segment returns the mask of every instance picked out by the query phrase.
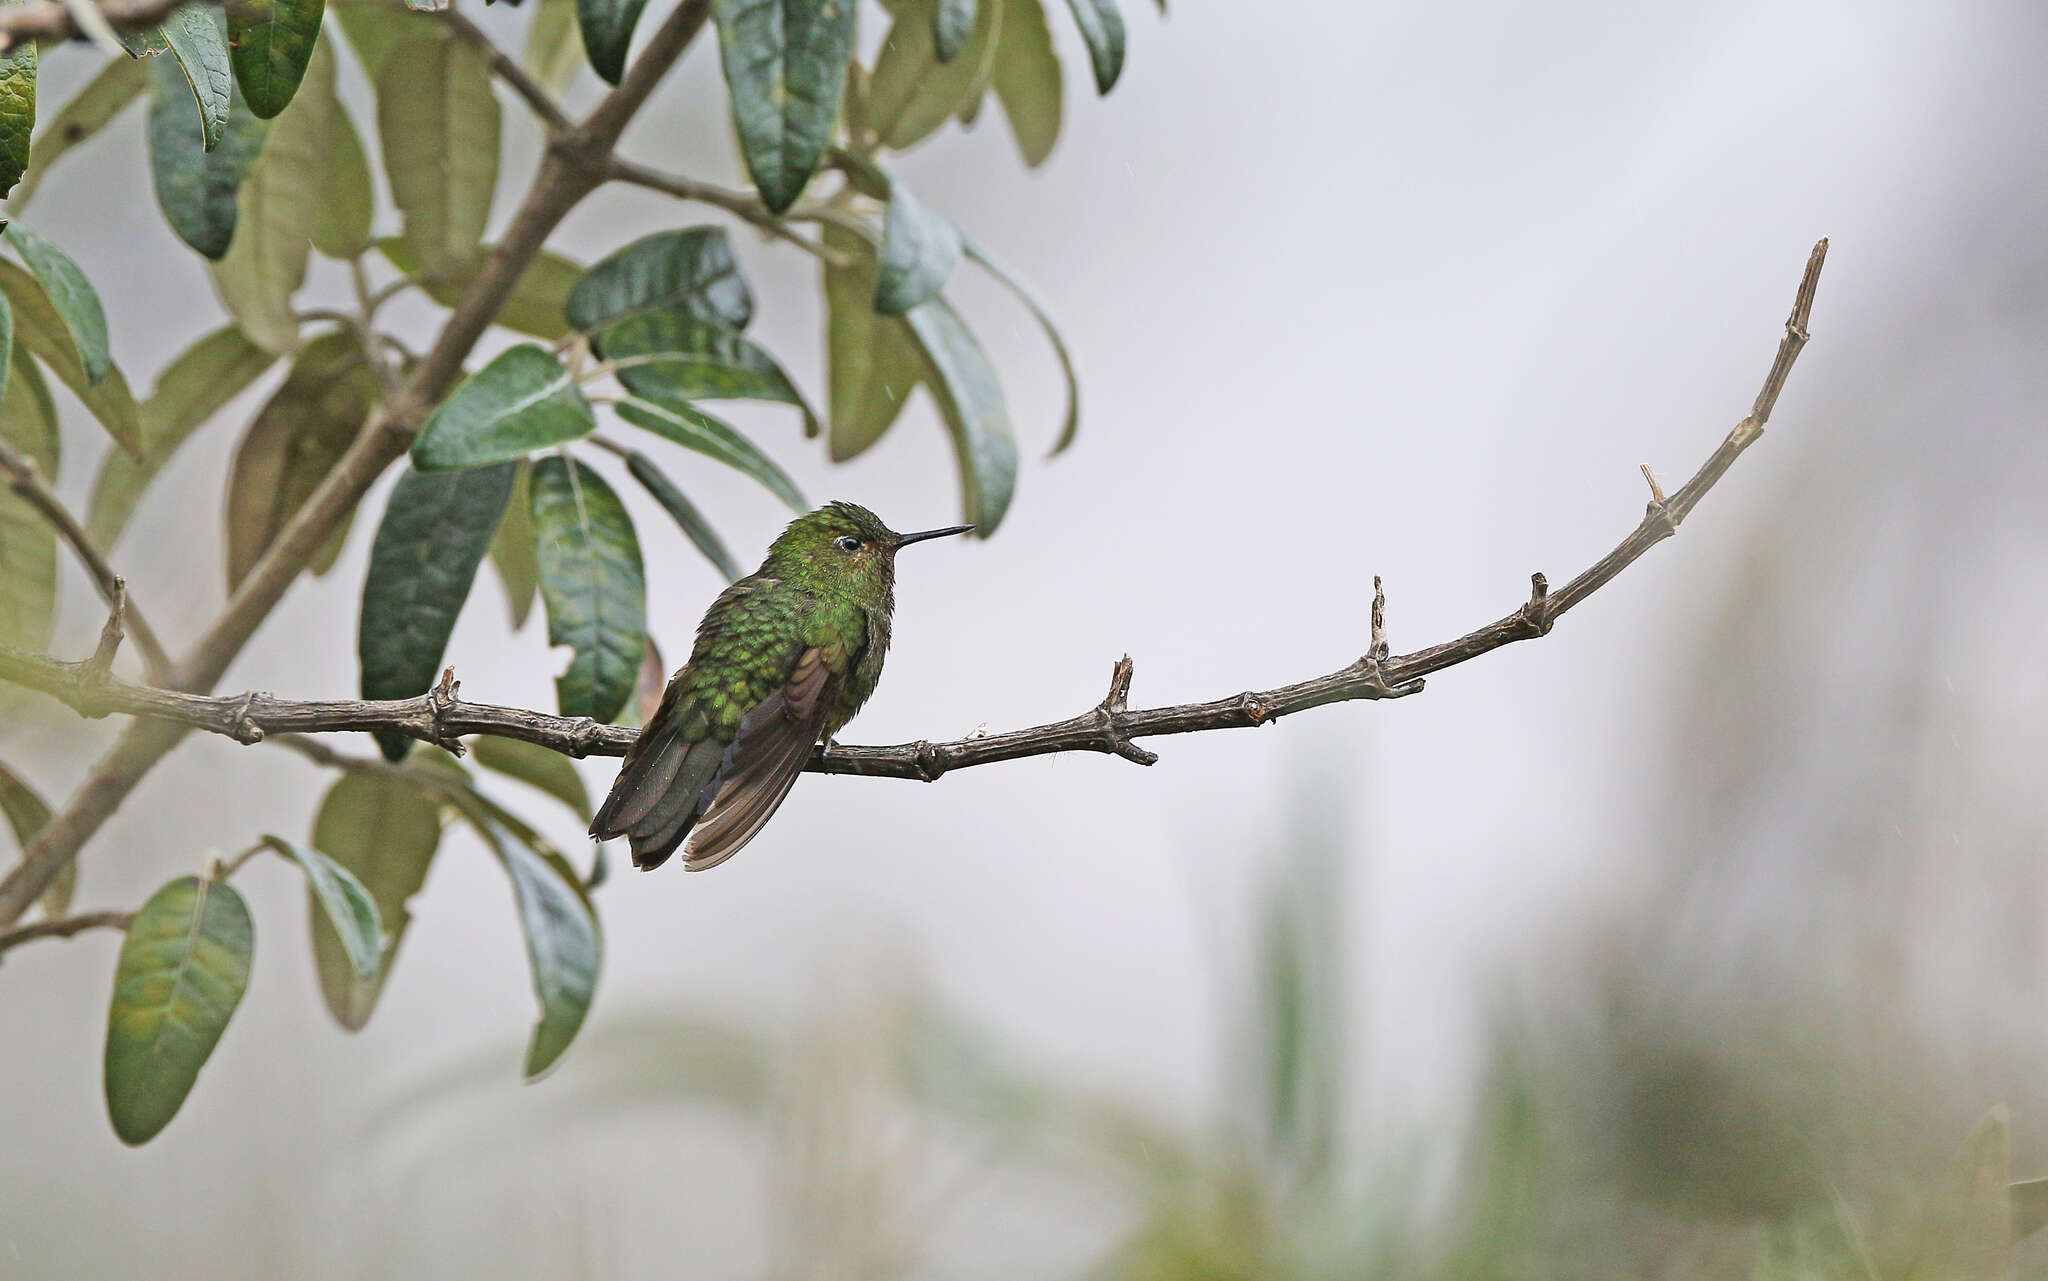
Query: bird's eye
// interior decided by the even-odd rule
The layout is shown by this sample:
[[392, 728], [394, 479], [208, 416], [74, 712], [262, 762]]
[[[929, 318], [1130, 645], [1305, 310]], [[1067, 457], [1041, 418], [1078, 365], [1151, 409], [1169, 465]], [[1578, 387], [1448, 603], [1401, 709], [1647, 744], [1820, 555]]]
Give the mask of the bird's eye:
[[840, 537], [835, 540], [835, 544], [840, 550], [850, 553], [859, 551], [863, 545], [858, 538], [849, 535]]

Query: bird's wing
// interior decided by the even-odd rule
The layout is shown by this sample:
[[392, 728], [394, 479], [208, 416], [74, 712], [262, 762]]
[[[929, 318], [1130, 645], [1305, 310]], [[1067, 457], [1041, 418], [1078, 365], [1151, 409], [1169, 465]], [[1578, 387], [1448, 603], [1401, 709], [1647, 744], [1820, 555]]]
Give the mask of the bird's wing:
[[804, 650], [785, 685], [747, 714], [705, 793], [710, 802], [689, 838], [685, 867], [692, 871], [711, 869], [732, 856], [760, 831], [788, 794], [820, 736], [826, 715], [825, 689], [832, 670], [824, 650], [815, 646]]

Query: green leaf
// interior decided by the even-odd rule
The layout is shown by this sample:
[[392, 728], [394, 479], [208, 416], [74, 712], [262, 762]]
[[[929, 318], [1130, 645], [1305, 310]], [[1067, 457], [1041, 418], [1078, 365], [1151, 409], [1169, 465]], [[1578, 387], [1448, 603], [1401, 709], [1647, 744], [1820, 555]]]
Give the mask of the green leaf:
[[[49, 822], [51, 809], [36, 792], [4, 766], [0, 764], [0, 814], [4, 814], [20, 848], [25, 851], [33, 837]], [[67, 913], [76, 882], [76, 861], [68, 861], [64, 870], [44, 891], [39, 900], [45, 919], [60, 919]]]
[[[937, 0], [933, 15], [933, 38], [937, 59], [943, 64], [955, 59], [965, 45], [975, 21], [977, 0]], [[1002, 0], [990, 0], [992, 4]]]
[[334, 69], [332, 52], [318, 47], [304, 77], [307, 92], [271, 124], [265, 145], [244, 179], [237, 201], [236, 234], [225, 257], [210, 268], [215, 287], [228, 311], [253, 341], [274, 352], [287, 353], [298, 345], [299, 327], [291, 301], [305, 281], [313, 234], [321, 219], [321, 201], [308, 195], [322, 192], [331, 152]]
[[547, 748], [519, 740], [487, 735], [471, 739], [469, 743], [474, 759], [479, 765], [523, 782], [559, 800], [587, 824], [592, 819], [593, 811], [587, 790], [581, 775], [569, 758]]
[[389, 61], [392, 50], [403, 36], [416, 29], [407, 15], [390, 6], [379, 4], [357, 4], [336, 4], [334, 13], [349, 43], [355, 50], [365, 76], [374, 86]]
[[745, 329], [753, 314], [753, 299], [722, 227], [703, 226], [652, 235], [635, 241], [593, 265], [574, 286], [566, 301], [566, 317], [575, 331], [589, 331], [648, 311], [672, 311], [692, 320]]
[[625, 457], [629, 472], [674, 519], [690, 541], [729, 582], [737, 580], [743, 572], [723, 541], [697, 508], [646, 455], [634, 450]]
[[[57, 550], [55, 532], [42, 514], [9, 488], [0, 485], [0, 645], [31, 652], [46, 651], [52, 634], [57, 598]], [[21, 346], [14, 346], [7, 362], [9, 373], [4, 393], [0, 393], [0, 437], [37, 464], [46, 476], [54, 476], [58, 459], [58, 424], [54, 406], [39, 374]]]
[[175, 1116], [226, 1028], [247, 987], [253, 952], [253, 924], [242, 898], [228, 884], [188, 876], [171, 881], [152, 896], [130, 924], [117, 964], [104, 1057], [104, 1087], [114, 1131], [125, 1144], [138, 1145], [154, 1137]]
[[1048, 159], [1061, 131], [1063, 104], [1063, 81], [1061, 65], [1053, 46], [1041, 0], [1003, 0], [1005, 11], [994, 59], [992, 85], [1026, 165], [1035, 168]]
[[404, 216], [404, 240], [421, 269], [433, 274], [473, 267], [490, 210], [499, 164], [500, 110], [491, 88], [489, 65], [479, 51], [447, 34], [436, 22], [409, 24], [377, 77], [378, 126], [393, 199]]
[[586, 64], [578, 27], [577, 0], [539, 0], [520, 62], [549, 92], [559, 97], [571, 86], [576, 75]]
[[527, 344], [506, 350], [458, 386], [430, 418], [412, 448], [413, 464], [423, 471], [465, 468], [519, 458], [535, 451], [583, 437], [595, 428], [594, 416], [574, 378], [555, 356], [539, 345]]
[[506, 594], [512, 629], [516, 631], [523, 627], [538, 592], [538, 567], [536, 543], [530, 508], [530, 464], [523, 460], [518, 465], [512, 491], [488, 552]]
[[962, 256], [962, 239], [949, 220], [922, 205], [901, 182], [893, 184], [873, 308], [884, 315], [899, 316], [938, 295]]
[[209, 5], [192, 3], [173, 11], [160, 30], [178, 65], [197, 109], [205, 149], [209, 151], [220, 145], [226, 135], [234, 103], [238, 99], [225, 30], [218, 12]]
[[324, 0], [230, 0], [226, 6], [228, 35], [234, 73], [248, 104], [258, 117], [276, 118], [294, 98], [313, 56], [324, 10]]
[[535, 992], [543, 1010], [529, 1043], [524, 1069], [529, 1080], [547, 1071], [570, 1045], [589, 1012], [601, 961], [601, 938], [597, 922], [574, 871], [558, 853], [537, 849], [510, 834], [501, 823], [508, 815], [471, 793], [450, 795], [508, 873], [524, 933]]
[[0, 197], [10, 193], [29, 166], [36, 109], [37, 51], [33, 41], [24, 41], [0, 56]]
[[[358, 641], [363, 699], [413, 698], [430, 690], [439, 674], [447, 642], [511, 494], [517, 468], [507, 463], [492, 467], [431, 474], [407, 471], [395, 486], [373, 544], [364, 590]], [[387, 759], [403, 760], [413, 740], [394, 731], [382, 731], [376, 736]]]
[[140, 415], [133, 396], [118, 368], [113, 368], [97, 386], [90, 382], [73, 337], [57, 307], [35, 277], [13, 263], [0, 258], [0, 290], [12, 308], [16, 344], [34, 353], [89, 409], [124, 450], [138, 457], [142, 451]]
[[138, 459], [119, 451], [109, 451], [102, 463], [88, 510], [87, 530], [92, 542], [103, 550], [113, 549], [147, 486], [190, 435], [275, 363], [277, 356], [253, 343], [232, 323], [200, 339], [165, 368], [141, 410], [142, 456]]
[[968, 242], [965, 247], [966, 255], [1007, 288], [1026, 308], [1038, 323], [1052, 346], [1063, 376], [1066, 395], [1066, 409], [1061, 431], [1048, 457], [1056, 457], [1070, 447], [1078, 433], [1079, 381], [1073, 358], [1056, 323], [1033, 290], [1020, 279], [997, 263], [979, 246]]
[[852, 259], [850, 268], [823, 267], [827, 315], [829, 454], [834, 461], [846, 461], [871, 447], [895, 421], [925, 373], [925, 360], [915, 337], [902, 318], [878, 315], [873, 308], [878, 286], [877, 254], [863, 237], [847, 229], [828, 225], [823, 231], [825, 247]]
[[305, 849], [273, 834], [263, 839], [276, 852], [298, 864], [307, 877], [310, 903], [327, 919], [352, 964], [356, 976], [363, 981], [374, 980], [378, 969], [382, 944], [382, 927], [377, 907], [370, 894], [352, 872], [316, 850]]
[[1120, 76], [1125, 54], [1125, 31], [1123, 21], [1115, 0], [1067, 0], [1088, 50], [1099, 96], [1108, 94]]
[[904, 317], [924, 351], [929, 365], [929, 378], [953, 442], [960, 473], [965, 520], [976, 526], [976, 537], [989, 537], [999, 525], [1013, 495], [1017, 462], [1015, 440], [995, 371], [970, 331], [943, 299], [932, 299]]
[[209, 150], [186, 78], [174, 59], [152, 58], [149, 134], [151, 167], [156, 198], [175, 234], [208, 259], [218, 260], [227, 253], [235, 232], [240, 186], [262, 148], [270, 126], [249, 112], [236, 92], [225, 132]]
[[1917, 1243], [1917, 1259], [1906, 1276], [1909, 1281], [2003, 1281], [2011, 1275], [2010, 1262], [2015, 1215], [2009, 1182], [2009, 1119], [2003, 1106], [1992, 1108], [1973, 1129], [1929, 1200]]
[[12, 244], [54, 308], [71, 339], [89, 387], [96, 387], [105, 379], [111, 366], [107, 326], [104, 311], [96, 291], [69, 255], [44, 238], [17, 222], [8, 225], [5, 239]]
[[[255, 417], [238, 448], [231, 467], [226, 505], [228, 579], [231, 588], [238, 585], [350, 446], [378, 399], [378, 380], [350, 335], [337, 332], [318, 337], [301, 351], [285, 381]], [[345, 525], [313, 565], [321, 573], [333, 563], [345, 534]]]
[[351, 772], [338, 779], [324, 797], [314, 824], [312, 844], [335, 863], [355, 876], [375, 901], [384, 936], [379, 962], [371, 978], [360, 977], [337, 931], [317, 905], [310, 908], [315, 959], [324, 998], [335, 1019], [351, 1032], [365, 1025], [392, 970], [397, 950], [410, 921], [408, 903], [422, 886], [440, 841], [441, 829], [437, 803], [415, 783], [393, 773]]
[[568, 645], [576, 652], [567, 670], [556, 682], [560, 714], [611, 722], [631, 698], [646, 641], [643, 568], [638, 542], [624, 505], [599, 476], [583, 464], [551, 456], [535, 462], [531, 476], [532, 515], [538, 542], [541, 589], [548, 613], [550, 645]]
[[2008, 1189], [2013, 1208], [2013, 1222], [2012, 1233], [2015, 1244], [2048, 1226], [2048, 1179], [2034, 1179], [2012, 1183]]
[[373, 243], [374, 192], [368, 162], [357, 132], [345, 108], [338, 98], [331, 100], [327, 134], [328, 150], [321, 201], [310, 237], [315, 248], [329, 257], [346, 260], [366, 252]]
[[616, 410], [626, 421], [728, 465], [752, 477], [797, 512], [808, 511], [810, 506], [789, 476], [746, 437], [721, 420], [687, 403], [630, 399], [617, 404]]
[[[500, 326], [551, 342], [573, 333], [565, 311], [572, 290], [586, 272], [579, 263], [545, 249], [536, 255], [492, 320]], [[419, 279], [431, 298], [445, 307], [455, 308], [469, 288], [489, 253], [483, 250], [468, 262], [445, 267], [430, 275], [423, 272], [404, 241], [394, 238], [377, 241], [377, 248], [402, 274]]]
[[928, 136], [955, 115], [978, 101], [991, 77], [1006, 6], [992, 1], [979, 5], [974, 25], [957, 57], [941, 62], [934, 40], [934, 7], [938, 0], [912, 0], [898, 7], [868, 83], [865, 118], [880, 140], [891, 149], [906, 149]]
[[763, 201], [772, 213], [781, 213], [794, 204], [823, 159], [836, 123], [855, 36], [856, 4], [851, 0], [715, 0], [713, 8], [719, 31], [722, 64], [745, 162]]
[[590, 64], [599, 76], [615, 87], [621, 80], [631, 39], [646, 0], [576, 0], [576, 17]]
[[28, 172], [9, 197], [10, 207], [17, 212], [23, 209], [56, 159], [95, 136], [143, 93], [147, 79], [146, 64], [125, 57], [112, 59], [51, 118], [34, 140]]
[[672, 312], [642, 313], [604, 331], [592, 342], [602, 359], [618, 363], [618, 380], [637, 396], [669, 401], [756, 399], [791, 404], [803, 412], [808, 434], [816, 434], [816, 416], [774, 358], [742, 336], [721, 326], [694, 321]]

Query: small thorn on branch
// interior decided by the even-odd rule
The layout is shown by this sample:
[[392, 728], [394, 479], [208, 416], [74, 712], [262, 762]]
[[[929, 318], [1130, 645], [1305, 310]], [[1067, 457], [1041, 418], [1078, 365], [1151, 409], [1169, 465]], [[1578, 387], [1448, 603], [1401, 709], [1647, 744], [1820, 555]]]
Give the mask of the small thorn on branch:
[[1533, 636], [1547, 635], [1554, 624], [1549, 598], [1549, 586], [1546, 576], [1540, 571], [1532, 574], [1530, 596], [1518, 612]]
[[1126, 653], [1114, 665], [1110, 688], [1093, 713], [1099, 727], [1104, 750], [1138, 764], [1148, 766], [1158, 762], [1157, 754], [1139, 747], [1119, 727], [1119, 717], [1128, 711], [1128, 693], [1134, 671], [1133, 659]]
[[1376, 574], [1373, 578], [1374, 593], [1370, 619], [1370, 646], [1367, 657], [1374, 663], [1382, 663], [1389, 657], [1390, 651], [1385, 630], [1385, 607], [1386, 601], [1381, 578]]
[[1372, 699], [1384, 699], [1405, 697], [1421, 691], [1424, 681], [1416, 679], [1397, 686], [1389, 684], [1384, 676], [1383, 665], [1391, 655], [1385, 625], [1385, 596], [1381, 578], [1375, 574], [1373, 579], [1374, 593], [1371, 611], [1369, 650], [1354, 666], [1364, 673], [1361, 697]]
[[1666, 496], [1649, 464], [1640, 464], [1640, 469], [1650, 488], [1654, 505], [1662, 506], [1666, 501]]
[[124, 638], [124, 626], [127, 607], [127, 592], [124, 578], [116, 576], [113, 580], [109, 612], [93, 653], [79, 668], [79, 677], [82, 684], [97, 684], [106, 681], [117, 652]]

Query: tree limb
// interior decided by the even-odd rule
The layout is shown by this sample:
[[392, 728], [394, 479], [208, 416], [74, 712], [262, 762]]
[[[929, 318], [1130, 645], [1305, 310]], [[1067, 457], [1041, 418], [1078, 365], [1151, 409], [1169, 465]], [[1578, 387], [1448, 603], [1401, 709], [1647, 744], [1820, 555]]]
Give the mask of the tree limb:
[[[922, 741], [886, 747], [819, 747], [806, 767], [813, 772], [932, 781], [955, 769], [1066, 751], [1100, 751], [1150, 766], [1157, 756], [1135, 745], [1134, 739], [1261, 725], [1281, 717], [1335, 702], [1400, 698], [1422, 691], [1425, 677], [1515, 642], [1547, 635], [1558, 619], [1675, 531], [1745, 449], [1759, 437], [1803, 345], [1828, 241], [1822, 239], [1812, 251], [1770, 373], [1752, 407], [1686, 485], [1667, 496], [1646, 468], [1652, 498], [1638, 527], [1605, 557], [1554, 592], [1541, 572], [1533, 575], [1530, 598], [1512, 613], [1456, 639], [1403, 655], [1390, 655], [1385, 634], [1385, 599], [1376, 578], [1369, 650], [1338, 671], [1281, 687], [1198, 703], [1132, 710], [1127, 702], [1133, 667], [1128, 655], [1116, 662], [1108, 692], [1099, 704], [1078, 716], [1034, 727], [943, 742]], [[44, 691], [90, 716], [115, 712], [167, 720], [254, 743], [269, 735], [378, 730], [395, 731], [460, 752], [463, 736], [482, 734], [518, 739], [575, 757], [624, 755], [636, 731], [519, 708], [461, 702], [452, 667], [433, 691], [409, 700], [288, 701], [263, 692], [216, 698], [142, 687], [110, 679], [81, 680], [78, 666], [0, 648], [0, 679]]]
[[122, 578], [116, 574], [84, 529], [42, 477], [34, 461], [18, 452], [4, 440], [0, 440], [0, 480], [40, 513], [75, 554], [87, 570], [104, 602], [125, 614], [126, 627], [131, 632], [151, 682], [160, 683], [168, 680], [173, 666], [156, 636], [132, 601], [126, 599]]
[[127, 930], [135, 915], [131, 912], [104, 911], [72, 915], [50, 921], [42, 921], [0, 933], [0, 954], [22, 944], [44, 938], [70, 938], [79, 933], [95, 929]]
[[[50, 42], [91, 38], [92, 33], [80, 25], [71, 7], [62, 0], [29, 0], [0, 7], [0, 54], [25, 41]], [[157, 25], [188, 0], [106, 0], [96, 6], [112, 30], [124, 34]]]
[[[711, 0], [683, 0], [650, 35], [618, 87], [608, 93], [583, 123], [552, 141], [514, 219], [399, 392], [384, 403], [243, 579], [222, 613], [175, 672], [171, 685], [201, 694], [214, 687], [290, 586], [385, 469], [404, 455], [428, 415], [460, 378], [465, 361], [553, 230], [579, 202], [603, 181], [605, 166], [625, 128], [709, 18]], [[180, 741], [188, 726], [154, 718], [137, 721], [96, 765], [64, 807], [30, 841], [20, 862], [0, 878], [0, 927], [15, 922], [156, 763]]]

